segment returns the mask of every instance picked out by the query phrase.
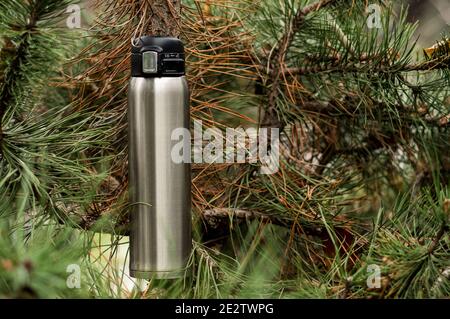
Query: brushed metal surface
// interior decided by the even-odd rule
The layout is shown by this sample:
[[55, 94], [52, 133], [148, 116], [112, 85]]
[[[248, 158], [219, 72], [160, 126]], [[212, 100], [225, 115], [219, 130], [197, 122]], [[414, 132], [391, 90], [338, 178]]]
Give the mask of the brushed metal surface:
[[130, 258], [130, 275], [139, 278], [172, 278], [181, 276], [191, 251], [191, 196], [190, 163], [175, 164], [171, 159], [171, 150], [176, 141], [171, 140], [172, 131], [176, 128], [189, 127], [189, 96], [187, 83], [185, 77], [143, 78], [134, 77], [130, 81], [128, 100], [129, 146], [129, 190], [131, 211]]

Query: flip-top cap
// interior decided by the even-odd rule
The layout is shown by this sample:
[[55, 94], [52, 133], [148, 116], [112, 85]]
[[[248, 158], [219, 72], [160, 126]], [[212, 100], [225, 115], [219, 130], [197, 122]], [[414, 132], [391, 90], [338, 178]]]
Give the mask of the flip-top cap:
[[185, 73], [185, 59], [183, 43], [178, 38], [166, 37], [160, 37], [144, 36], [134, 40], [131, 51], [131, 69], [132, 77], [174, 77], [183, 76]]

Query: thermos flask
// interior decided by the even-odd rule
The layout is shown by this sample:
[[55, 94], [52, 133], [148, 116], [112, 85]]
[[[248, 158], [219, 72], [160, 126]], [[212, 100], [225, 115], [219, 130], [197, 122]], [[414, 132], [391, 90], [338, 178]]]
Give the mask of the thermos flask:
[[133, 41], [131, 59], [131, 78], [128, 95], [129, 153], [129, 186], [131, 227], [130, 240], [130, 275], [136, 278], [151, 279], [177, 278], [183, 276], [191, 248], [191, 218], [190, 163], [175, 163], [171, 157], [171, 150], [176, 141], [172, 141], [171, 136], [174, 129], [189, 128], [189, 92], [185, 76], [184, 49], [182, 42], [176, 38], [143, 36]]

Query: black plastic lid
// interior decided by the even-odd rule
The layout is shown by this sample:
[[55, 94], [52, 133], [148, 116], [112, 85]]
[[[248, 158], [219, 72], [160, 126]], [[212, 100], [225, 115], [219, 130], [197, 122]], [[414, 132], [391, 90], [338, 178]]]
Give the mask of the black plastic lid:
[[185, 75], [185, 59], [183, 43], [178, 38], [166, 37], [160, 37], [144, 36], [134, 40], [131, 51], [131, 72], [132, 77], [177, 77]]

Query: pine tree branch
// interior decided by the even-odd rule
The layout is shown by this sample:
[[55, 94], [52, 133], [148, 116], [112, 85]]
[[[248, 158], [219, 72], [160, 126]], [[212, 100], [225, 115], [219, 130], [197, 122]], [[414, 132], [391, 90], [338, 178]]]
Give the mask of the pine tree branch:
[[[204, 210], [201, 215], [207, 228], [211, 230], [218, 229], [228, 229], [230, 223], [236, 223], [258, 221], [286, 228], [292, 228], [296, 223], [294, 220], [270, 214], [266, 214], [258, 211], [247, 209], [217, 208]], [[67, 225], [88, 231], [108, 233], [118, 235], [129, 236], [129, 220], [125, 216], [118, 222], [114, 224], [110, 223], [106, 223], [101, 225], [97, 224], [101, 217], [100, 212], [92, 211], [87, 214], [78, 213], [77, 215], [82, 217], [81, 221], [75, 224], [67, 219], [62, 218], [58, 218], [58, 222], [63, 225]], [[324, 236], [328, 232], [320, 227], [312, 227], [302, 227], [305, 234], [310, 235]]]
[[424, 62], [415, 64], [410, 64], [405, 66], [403, 70], [407, 72], [412, 71], [426, 71], [437, 70], [442, 69], [440, 70], [450, 69], [450, 55], [446, 55], [448, 56], [440, 57], [436, 58], [429, 61]]
[[[288, 227], [292, 226], [292, 221], [275, 216], [251, 210], [240, 209], [218, 208], [206, 210], [201, 214], [208, 228], [216, 229], [217, 228], [232, 221], [237, 222], [258, 220], [283, 227]], [[81, 221], [75, 224], [67, 219], [59, 216], [58, 221], [60, 224], [71, 225], [78, 228], [89, 231], [96, 231], [127, 236], [129, 235], [129, 222], [128, 218], [121, 218], [120, 221], [115, 224], [107, 224], [99, 227], [97, 224], [101, 217], [101, 213], [96, 210], [90, 210], [90, 213], [72, 212], [81, 217]]]
[[2, 141], [4, 133], [2, 124], [4, 115], [15, 99], [13, 92], [24, 75], [21, 73], [22, 66], [26, 64], [28, 52], [31, 43], [32, 31], [36, 28], [39, 16], [38, 15], [40, 5], [38, 0], [37, 2], [33, 2], [33, 8], [30, 13], [27, 25], [25, 27], [25, 32], [21, 35], [19, 43], [20, 43], [15, 52], [15, 55], [6, 70], [3, 80], [3, 84], [0, 90], [0, 145]]
[[436, 249], [437, 248], [440, 241], [448, 231], [448, 226], [446, 222], [443, 222], [439, 230], [429, 247], [427, 251], [428, 255], [429, 255], [433, 254]]
[[[297, 67], [285, 68], [282, 73], [289, 76], [313, 75], [319, 73], [356, 73], [381, 72], [385, 73], [396, 72], [429, 71], [436, 70], [442, 70], [449, 69], [450, 61], [450, 56], [443, 57], [424, 62], [413, 64], [408, 64], [401, 68], [394, 68], [390, 65], [386, 64], [379, 64], [372, 68], [368, 68], [363, 66], [358, 66], [354, 61], [350, 60], [343, 64], [343, 61], [335, 57], [332, 59], [332, 63], [326, 63], [302, 67]], [[358, 59], [358, 63], [370, 61], [371, 57], [363, 55]], [[271, 74], [275, 74], [278, 70], [271, 70]], [[262, 65], [259, 69], [265, 69]]]
[[322, 175], [327, 165], [331, 162], [338, 156], [350, 156], [360, 158], [367, 158], [376, 151], [385, 148], [394, 147], [397, 142], [393, 137], [387, 141], [390, 143], [386, 143], [385, 141], [381, 141], [375, 136], [369, 134], [366, 138], [362, 146], [353, 147], [341, 149], [336, 148], [336, 145], [330, 144], [326, 147], [321, 158], [318, 166], [316, 172], [318, 176]]
[[270, 89], [268, 93], [268, 106], [264, 113], [261, 123], [261, 127], [277, 127], [281, 128], [283, 126], [278, 116], [277, 107], [277, 97], [278, 99], [281, 80], [285, 66], [285, 60], [288, 50], [292, 43], [296, 34], [301, 27], [307, 15], [311, 13], [336, 2], [336, 0], [321, 0], [302, 9], [299, 9], [291, 21], [286, 31], [278, 43], [270, 59], [270, 63], [269, 64], [273, 71], [270, 82]]
[[415, 265], [413, 270], [408, 276], [406, 280], [405, 284], [402, 289], [406, 292], [410, 287], [413, 281], [419, 273], [423, 267], [426, 267], [426, 263], [430, 256], [434, 253], [437, 248], [439, 243], [444, 236], [447, 232], [448, 230], [448, 226], [446, 222], [443, 222], [438, 232], [434, 238], [431, 244], [427, 250], [427, 254], [428, 258], [421, 259], [417, 265]]
[[254, 220], [258, 220], [271, 223], [272, 224], [285, 227], [289, 226], [292, 222], [286, 219], [281, 218], [276, 216], [264, 214], [263, 213], [251, 210], [238, 209], [222, 208], [215, 208], [213, 209], [205, 210], [202, 215], [202, 216], [210, 226], [214, 227], [218, 220], [231, 220], [235, 219], [240, 220], [247, 220], [249, 221]]
[[[327, 103], [316, 101], [306, 101], [299, 105], [299, 110], [309, 112], [332, 117], [336, 116], [339, 109], [344, 109], [348, 112], [339, 113], [340, 116], [356, 116], [356, 105], [355, 101], [349, 100], [348, 103], [343, 104], [342, 102], [331, 101]], [[404, 122], [412, 122], [414, 117], [419, 118], [429, 125], [431, 126], [444, 128], [450, 126], [450, 114], [434, 117], [429, 117], [425, 114], [421, 114], [412, 106], [398, 104], [396, 105], [390, 106], [408, 116], [410, 118], [403, 118]], [[374, 106], [380, 109], [385, 109], [389, 107], [383, 103], [374, 102]]]

